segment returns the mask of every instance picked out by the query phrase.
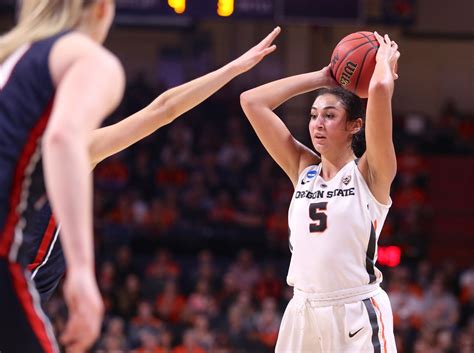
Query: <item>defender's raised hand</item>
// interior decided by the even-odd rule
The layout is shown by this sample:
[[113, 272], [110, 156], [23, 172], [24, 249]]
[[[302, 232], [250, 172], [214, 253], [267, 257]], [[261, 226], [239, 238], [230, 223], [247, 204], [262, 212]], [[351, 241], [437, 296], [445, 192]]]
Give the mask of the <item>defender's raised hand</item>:
[[282, 30], [278, 26], [270, 33], [259, 43], [250, 49], [242, 55], [230, 63], [231, 64], [236, 67], [239, 73], [245, 72], [249, 70], [257, 64], [267, 55], [271, 53], [276, 49], [276, 45], [272, 43]]

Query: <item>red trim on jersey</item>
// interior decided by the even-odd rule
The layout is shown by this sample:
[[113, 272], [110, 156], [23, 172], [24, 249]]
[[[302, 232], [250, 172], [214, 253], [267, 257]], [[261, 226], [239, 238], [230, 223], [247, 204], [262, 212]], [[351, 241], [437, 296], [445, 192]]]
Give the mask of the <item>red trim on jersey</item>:
[[14, 238], [14, 234], [15, 228], [19, 221], [20, 216], [17, 212], [17, 208], [21, 200], [22, 186], [25, 176], [26, 169], [37, 146], [38, 141], [45, 129], [51, 113], [52, 107], [52, 100], [47, 106], [43, 114], [31, 130], [21, 153], [15, 169], [14, 178], [9, 200], [9, 209], [4, 228], [0, 237], [0, 257], [7, 257]]
[[378, 311], [381, 325], [382, 337], [383, 342], [384, 352], [387, 352], [387, 342], [385, 337], [385, 333], [384, 324], [382, 316], [382, 312], [379, 307], [377, 303], [373, 297], [370, 299], [372, 303]]
[[42, 263], [45, 258], [52, 243], [53, 237], [55, 233], [56, 227], [57, 226], [53, 216], [51, 216], [46, 230], [44, 234], [40, 245], [35, 258], [33, 262], [26, 267], [32, 272]]
[[20, 265], [16, 263], [9, 263], [8, 266], [11, 273], [14, 287], [18, 298], [26, 314], [29, 323], [38, 341], [45, 353], [55, 353], [55, 348], [47, 333], [45, 323], [35, 310], [33, 302], [33, 298], [29, 290], [24, 273]]

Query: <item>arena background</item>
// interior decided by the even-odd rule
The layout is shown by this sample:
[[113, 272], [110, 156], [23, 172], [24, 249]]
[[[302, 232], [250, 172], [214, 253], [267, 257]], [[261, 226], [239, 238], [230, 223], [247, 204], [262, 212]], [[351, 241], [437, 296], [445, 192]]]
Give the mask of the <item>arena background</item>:
[[[107, 308], [102, 335], [93, 352], [158, 352], [261, 353], [272, 351], [283, 311], [292, 293], [284, 281], [289, 260], [287, 210], [292, 191], [291, 184], [259, 144], [239, 106], [239, 92], [280, 77], [321, 68], [328, 63], [333, 46], [345, 35], [360, 29], [388, 33], [399, 43], [401, 56], [394, 100], [394, 136], [398, 159], [398, 173], [392, 192], [393, 205], [379, 243], [379, 266], [384, 274], [383, 286], [392, 300], [398, 349], [402, 353], [472, 353], [474, 349], [474, 83], [474, 2], [470, 0], [340, 0], [234, 0], [234, 14], [224, 18], [216, 15], [217, 0], [187, 0], [185, 12], [176, 15], [165, 0], [118, 0], [117, 19], [106, 44], [124, 63], [128, 80], [127, 92], [120, 108], [108, 119], [107, 125], [140, 109], [166, 89], [189, 80], [221, 66], [253, 45], [276, 25], [282, 26], [277, 51], [248, 73], [240, 77], [198, 107], [138, 144], [98, 165], [95, 172], [95, 218], [98, 278]], [[308, 144], [307, 115], [313, 97], [309, 94], [286, 103], [279, 111], [296, 137]], [[46, 308], [58, 333], [65, 325], [65, 306], [59, 291]], [[13, 0], [0, 0], [0, 32], [13, 26]]]

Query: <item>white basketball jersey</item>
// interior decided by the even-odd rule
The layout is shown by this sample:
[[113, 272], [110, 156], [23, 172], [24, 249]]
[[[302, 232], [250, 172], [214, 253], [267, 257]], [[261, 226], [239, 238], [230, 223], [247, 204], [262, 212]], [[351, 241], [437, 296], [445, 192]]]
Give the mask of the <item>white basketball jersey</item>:
[[319, 175], [320, 165], [309, 166], [301, 173], [289, 208], [290, 248], [292, 255], [287, 280], [288, 284], [302, 291], [310, 293], [329, 293], [359, 288], [371, 284], [376, 284], [382, 282], [382, 274], [375, 266], [377, 255], [377, 243], [380, 232], [391, 204], [383, 205], [374, 198], [355, 161], [350, 161], [329, 181], [324, 181]]

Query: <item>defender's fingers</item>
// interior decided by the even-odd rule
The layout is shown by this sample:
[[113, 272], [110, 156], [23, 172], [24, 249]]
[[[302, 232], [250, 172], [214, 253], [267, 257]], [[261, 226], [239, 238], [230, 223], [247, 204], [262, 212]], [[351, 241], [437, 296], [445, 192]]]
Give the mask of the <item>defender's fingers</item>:
[[271, 53], [276, 50], [277, 46], [275, 45], [273, 45], [269, 47], [264, 49], [263, 52], [263, 56], [265, 56]]
[[268, 34], [260, 43], [259, 45], [266, 47], [268, 47], [279, 34], [281, 32], [281, 28], [278, 26], [276, 27], [275, 27], [273, 31]]

